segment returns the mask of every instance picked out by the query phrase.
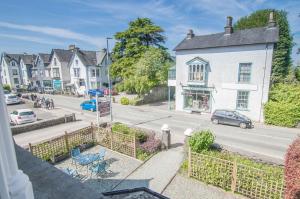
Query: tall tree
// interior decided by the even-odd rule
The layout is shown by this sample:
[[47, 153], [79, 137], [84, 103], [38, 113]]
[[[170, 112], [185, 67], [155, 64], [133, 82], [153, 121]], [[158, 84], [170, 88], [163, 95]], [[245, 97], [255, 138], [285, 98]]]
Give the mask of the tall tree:
[[292, 49], [293, 43], [293, 37], [292, 37], [287, 18], [287, 12], [280, 10], [263, 9], [265, 10], [259, 10], [255, 12], [248, 16], [243, 17], [236, 22], [234, 26], [236, 30], [267, 26], [268, 22], [269, 14], [271, 11], [275, 11], [275, 19], [279, 28], [279, 40], [275, 47], [273, 58], [272, 69], [272, 74], [271, 79], [273, 83], [283, 82], [288, 75], [292, 65], [291, 56]]
[[138, 18], [135, 20], [130, 22], [128, 28], [122, 32], [115, 33], [116, 44], [113, 50], [113, 63], [111, 66], [111, 75], [114, 77], [118, 77], [124, 80], [129, 78], [136, 73], [135, 64], [147, 50], [149, 47], [153, 47], [165, 49], [162, 45], [165, 41], [165, 37], [163, 35], [164, 30], [159, 26], [155, 25], [149, 18]]

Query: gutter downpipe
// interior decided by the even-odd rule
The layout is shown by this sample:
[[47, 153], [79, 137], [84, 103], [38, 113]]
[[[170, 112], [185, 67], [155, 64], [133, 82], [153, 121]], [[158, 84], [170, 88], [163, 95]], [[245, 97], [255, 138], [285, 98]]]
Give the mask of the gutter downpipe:
[[266, 69], [267, 61], [268, 55], [267, 57], [268, 44], [266, 44], [265, 53], [265, 63], [263, 77], [262, 92], [261, 98], [260, 103], [261, 101], [260, 111], [259, 118], [259, 122], [261, 122], [262, 113], [263, 109], [263, 103], [264, 91], [265, 81], [265, 77]]

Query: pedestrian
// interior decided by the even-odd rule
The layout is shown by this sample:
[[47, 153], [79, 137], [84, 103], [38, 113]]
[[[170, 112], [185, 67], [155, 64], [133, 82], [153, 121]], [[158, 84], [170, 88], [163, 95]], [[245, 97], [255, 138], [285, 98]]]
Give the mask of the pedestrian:
[[53, 109], [54, 109], [54, 101], [51, 97], [50, 104], [50, 108]]
[[50, 105], [50, 101], [48, 97], [45, 101], [46, 109], [48, 109], [49, 111]]

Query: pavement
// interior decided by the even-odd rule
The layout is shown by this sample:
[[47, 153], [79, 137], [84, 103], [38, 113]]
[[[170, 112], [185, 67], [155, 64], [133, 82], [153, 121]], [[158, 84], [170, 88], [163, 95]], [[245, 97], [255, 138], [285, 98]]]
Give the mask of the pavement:
[[181, 174], [177, 174], [169, 185], [166, 189], [162, 194], [170, 198], [175, 199], [200, 198], [203, 199], [246, 199], [245, 197], [238, 195], [236, 195], [216, 187], [209, 185], [206, 184], [194, 179], [190, 178], [187, 177]]
[[[297, 136], [300, 131], [298, 129], [270, 126], [257, 123], [253, 129], [242, 129], [237, 127], [222, 125], [215, 125], [210, 122], [210, 114], [191, 114], [183, 112], [173, 111], [168, 111], [166, 103], [158, 103], [141, 106], [125, 106], [113, 103], [113, 121], [126, 123], [126, 124], [158, 131], [164, 123], [170, 125], [172, 137], [177, 137], [180, 142], [183, 143], [184, 137], [183, 133], [185, 129], [190, 128], [198, 130], [205, 129], [211, 129], [216, 136], [216, 142], [229, 150], [267, 161], [276, 163], [283, 164], [284, 156], [287, 148]], [[92, 122], [96, 122], [96, 112], [82, 111], [79, 105], [86, 99], [73, 97], [57, 95], [50, 95], [54, 100], [57, 109], [61, 109], [63, 113], [76, 113], [76, 117], [79, 116], [83, 121]], [[100, 122], [109, 121], [109, 116], [100, 118]]]

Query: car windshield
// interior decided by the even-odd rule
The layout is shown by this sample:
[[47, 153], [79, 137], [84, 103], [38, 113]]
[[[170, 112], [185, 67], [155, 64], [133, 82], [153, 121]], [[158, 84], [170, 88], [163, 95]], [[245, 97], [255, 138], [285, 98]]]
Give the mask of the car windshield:
[[9, 94], [10, 92], [6, 90], [4, 90], [4, 94]]
[[21, 116], [25, 116], [32, 115], [35, 113], [32, 111], [29, 111], [25, 112], [20, 112], [19, 115]]
[[17, 97], [15, 96], [8, 96], [9, 99], [15, 99]]

